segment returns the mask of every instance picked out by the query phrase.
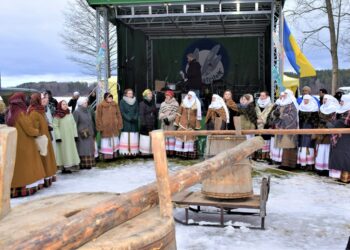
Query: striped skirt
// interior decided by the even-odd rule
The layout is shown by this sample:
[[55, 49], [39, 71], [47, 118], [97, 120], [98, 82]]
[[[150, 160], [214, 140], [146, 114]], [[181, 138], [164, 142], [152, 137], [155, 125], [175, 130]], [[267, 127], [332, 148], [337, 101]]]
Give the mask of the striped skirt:
[[302, 166], [310, 165], [314, 165], [315, 163], [315, 153], [314, 148], [303, 147], [299, 147], [298, 149], [298, 153], [297, 164], [299, 164]]
[[35, 182], [31, 184], [29, 184], [23, 187], [11, 188], [10, 193], [11, 191], [11, 198], [15, 198], [22, 197], [30, 196], [34, 194], [38, 191], [44, 188], [45, 182], [44, 178], [40, 180]]
[[91, 168], [96, 166], [96, 164], [95, 157], [93, 156], [80, 156], [80, 169], [91, 169]]
[[115, 156], [117, 155], [117, 151], [119, 150], [119, 138], [117, 137], [110, 137], [108, 138], [102, 138], [101, 141], [101, 146], [100, 153], [102, 153], [105, 160], [106, 159], [111, 159]]
[[122, 155], [137, 155], [139, 152], [139, 134], [136, 132], [122, 132], [120, 136], [120, 140], [119, 153]]
[[174, 151], [175, 149], [175, 144], [176, 142], [175, 137], [166, 137], [166, 141], [165, 143], [167, 152], [168, 151]]
[[315, 161], [315, 168], [318, 170], [327, 170], [329, 169], [329, 165], [330, 147], [331, 149], [330, 144], [321, 144], [317, 145], [317, 155]]
[[271, 160], [275, 161], [276, 162], [282, 162], [282, 159], [283, 149], [275, 147], [275, 138], [273, 137], [271, 137], [270, 146], [270, 156]]
[[143, 155], [148, 155], [152, 154], [151, 144], [151, 140], [150, 136], [142, 135], [140, 135], [140, 139], [139, 150]]

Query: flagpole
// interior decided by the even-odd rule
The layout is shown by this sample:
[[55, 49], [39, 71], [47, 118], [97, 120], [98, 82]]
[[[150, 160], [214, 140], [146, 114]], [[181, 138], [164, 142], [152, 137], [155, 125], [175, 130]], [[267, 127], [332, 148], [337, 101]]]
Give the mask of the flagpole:
[[280, 48], [279, 59], [279, 71], [282, 83], [281, 84], [282, 87], [283, 85], [284, 65], [284, 51], [283, 42], [284, 36], [283, 38], [284, 28], [284, 20], [283, 7], [281, 3], [280, 8], [280, 20], [279, 35], [280, 43], [279, 50]]

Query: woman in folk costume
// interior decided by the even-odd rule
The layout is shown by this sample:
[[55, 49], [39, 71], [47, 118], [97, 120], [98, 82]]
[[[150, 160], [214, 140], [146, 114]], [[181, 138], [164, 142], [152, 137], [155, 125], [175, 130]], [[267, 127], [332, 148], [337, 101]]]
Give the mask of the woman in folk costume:
[[139, 113], [138, 104], [136, 98], [132, 89], [127, 89], [124, 91], [124, 95], [120, 103], [120, 109], [123, 121], [123, 128], [120, 137], [120, 146], [119, 153], [122, 155], [137, 155], [139, 152], [139, 131], [138, 127]]
[[[275, 142], [277, 137], [275, 135], [271, 135], [270, 140], [270, 152], [269, 157], [270, 155], [271, 164], [274, 163], [279, 165], [280, 163], [281, 165], [282, 159], [283, 149], [278, 147], [276, 147], [276, 143]], [[267, 129], [276, 129], [276, 124], [279, 118], [280, 117], [275, 116], [274, 111], [280, 106], [276, 105], [278, 104], [280, 100], [279, 98], [273, 106], [271, 111], [268, 116], [266, 125]]]
[[[174, 92], [171, 90], [167, 90], [165, 93], [165, 101], [161, 104], [159, 112], [159, 117], [158, 117], [161, 122], [161, 128], [166, 131], [174, 131], [175, 129], [174, 123], [179, 106], [179, 104], [174, 97]], [[168, 155], [172, 156], [174, 154], [175, 146], [175, 137], [166, 137], [166, 148]]]
[[58, 103], [53, 122], [53, 127], [56, 140], [57, 148], [57, 153], [56, 162], [59, 167], [62, 171], [62, 173], [69, 173], [79, 170], [79, 166], [80, 160], [77, 150], [76, 146], [76, 142], [78, 139], [76, 124], [73, 116], [68, 109], [68, 105], [66, 101], [62, 101]]
[[[319, 112], [318, 114], [319, 109], [317, 101], [310, 95], [304, 95], [302, 103], [299, 106], [299, 129], [312, 129], [318, 127], [319, 119]], [[315, 144], [314, 140], [311, 135], [298, 135], [298, 158], [297, 162], [301, 167], [311, 171], [314, 167], [315, 159], [315, 150], [314, 152]]]
[[[174, 125], [178, 127], [178, 131], [187, 131], [198, 130], [202, 127], [200, 123], [202, 119], [201, 104], [195, 93], [190, 90], [183, 100], [178, 110]], [[196, 137], [192, 136], [182, 136], [176, 137], [175, 150], [177, 155], [183, 157], [194, 159], [198, 157], [198, 153], [197, 152], [195, 143]]]
[[34, 128], [38, 129], [40, 134], [46, 136], [48, 140], [47, 151], [46, 155], [41, 155], [41, 159], [46, 173], [44, 186], [47, 187], [51, 186], [52, 182], [56, 181], [56, 176], [57, 168], [55, 156], [53, 148], [51, 141], [51, 136], [49, 131], [49, 127], [48, 123], [46, 119], [45, 108], [42, 104], [42, 99], [44, 99], [44, 103], [48, 103], [48, 97], [45, 100], [45, 96], [38, 93], [31, 95], [30, 105], [28, 111], [29, 116], [33, 122]]
[[101, 145], [100, 152], [104, 160], [108, 159], [112, 159], [117, 157], [119, 148], [119, 135], [121, 128], [122, 130], [123, 123], [119, 107], [117, 103], [113, 99], [113, 95], [109, 93], [104, 93], [104, 100], [97, 106], [96, 113], [96, 130], [100, 132], [101, 136]]
[[[269, 127], [267, 120], [268, 117], [271, 112], [274, 105], [273, 104], [270, 97], [266, 91], [262, 91], [264, 92], [261, 92], [258, 100], [257, 101], [256, 109], [257, 121], [257, 125], [258, 129], [268, 129]], [[270, 160], [269, 153], [270, 155], [270, 144], [271, 136], [269, 135], [262, 135], [263, 138], [265, 143], [262, 149], [262, 150], [257, 152], [257, 158], [263, 160]]]
[[152, 153], [151, 146], [151, 141], [149, 133], [154, 130], [156, 129], [157, 112], [153, 97], [152, 91], [148, 89], [146, 89], [143, 93], [143, 99], [140, 103], [139, 105], [140, 125], [140, 142], [139, 149], [142, 155], [149, 155]]
[[[241, 125], [242, 130], [245, 130], [256, 129], [257, 125], [257, 115], [255, 110], [254, 99], [252, 95], [250, 94], [244, 94], [240, 99], [240, 104], [238, 107], [240, 115]], [[254, 135], [246, 135], [247, 139], [254, 137]]]
[[227, 107], [223, 99], [218, 95], [214, 94], [212, 97], [212, 101], [208, 108], [208, 112], [207, 113], [205, 122], [206, 124], [207, 130], [225, 130], [229, 121], [229, 112]]
[[[343, 182], [348, 183], [350, 182], [350, 152], [349, 148], [350, 142], [350, 134], [332, 134], [331, 141], [332, 146], [331, 147], [330, 158], [329, 162], [330, 176], [339, 179]], [[341, 97], [340, 107], [337, 111], [337, 115], [332, 122], [327, 124], [327, 127], [332, 128], [350, 128], [350, 95], [346, 94]]]
[[[333, 174], [329, 170], [329, 165], [330, 147], [331, 149], [330, 140], [330, 135], [316, 135], [316, 153], [317, 153], [315, 161], [315, 168], [318, 174], [326, 176]], [[331, 122], [336, 113], [340, 106], [338, 100], [332, 96], [327, 94], [323, 96], [323, 103], [320, 108], [318, 128], [326, 128], [327, 123]]]
[[[277, 106], [273, 114], [276, 118], [275, 123], [275, 129], [298, 129], [298, 105], [295, 96], [291, 90], [287, 89], [286, 91], [281, 93], [280, 99], [276, 102]], [[281, 166], [278, 168], [285, 169], [291, 169], [296, 167], [297, 161], [297, 135], [277, 135], [275, 139], [275, 146], [279, 148], [283, 149]]]
[[94, 125], [90, 111], [88, 108], [88, 98], [84, 97], [80, 97], [77, 102], [78, 108], [74, 111], [73, 116], [75, 120], [77, 128], [78, 137], [77, 146], [78, 152], [80, 159], [80, 169], [90, 169], [96, 166], [95, 157], [95, 142]]
[[[50, 109], [49, 98], [49, 94], [46, 92], [45, 92], [41, 95], [44, 95], [44, 99], [43, 97], [41, 103], [45, 108], [45, 112], [46, 120], [47, 121], [50, 134], [51, 138], [49, 138], [49, 140], [51, 139], [51, 142], [54, 152], [56, 158], [56, 153], [57, 149], [56, 142], [54, 135], [53, 126], [53, 115], [51, 107]], [[56, 107], [53, 109], [56, 110]]]
[[25, 101], [25, 95], [22, 93], [14, 93], [9, 99], [9, 107], [6, 114], [5, 119], [7, 125], [16, 128], [17, 132], [17, 140], [16, 155], [13, 179], [11, 185], [11, 198], [27, 196], [34, 194], [40, 189], [43, 188], [45, 175], [46, 176], [44, 167], [34, 138], [41, 135], [38, 129], [34, 128], [31, 119], [26, 115], [27, 111], [27, 107]]
[[230, 130], [235, 130], [234, 122], [233, 121], [233, 117], [238, 116], [240, 116], [239, 111], [237, 105], [233, 100], [232, 98], [232, 94], [231, 90], [226, 90], [224, 93], [223, 98], [228, 109], [229, 113], [229, 122], [227, 126], [227, 129]]

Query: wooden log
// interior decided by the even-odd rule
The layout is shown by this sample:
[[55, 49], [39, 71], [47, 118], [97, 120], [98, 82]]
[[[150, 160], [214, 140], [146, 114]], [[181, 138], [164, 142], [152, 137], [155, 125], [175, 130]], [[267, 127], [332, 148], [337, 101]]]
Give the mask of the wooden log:
[[[28, 231], [26, 236], [14, 241], [0, 242], [0, 249], [11, 249], [15, 250], [30, 249], [75, 249], [90, 241], [117, 226], [157, 205], [158, 201], [157, 185], [154, 181], [153, 183], [140, 187], [134, 190], [104, 202], [98, 205], [77, 213], [65, 219], [58, 223], [50, 224], [50, 218], [47, 219], [47, 225], [39, 230]], [[170, 176], [170, 189], [172, 194], [179, 192], [199, 182], [226, 167], [245, 158], [257, 150], [262, 148], [264, 144], [263, 138], [259, 137], [255, 137], [230, 150], [223, 152], [212, 158], [206, 161], [196, 164], [191, 167], [185, 168]], [[156, 145], [154, 152], [158, 149]]]
[[8, 127], [4, 125], [0, 125], [0, 220], [10, 212], [10, 196], [11, 184], [14, 172], [14, 168], [16, 156], [17, 134], [16, 129], [12, 127]]
[[241, 134], [246, 135], [250, 134], [261, 135], [299, 135], [306, 134], [310, 135], [315, 134], [350, 134], [350, 128], [337, 128], [335, 129], [278, 129], [244, 130], [239, 131], [231, 130], [214, 130], [206, 131], [208, 130], [185, 131], [165, 131], [164, 134], [166, 136], [195, 136], [216, 135], [239, 135]]
[[155, 149], [153, 152], [154, 161], [157, 179], [158, 193], [159, 198], [160, 216], [166, 217], [173, 218], [173, 211], [172, 204], [171, 193], [168, 174], [168, 168], [166, 150], [164, 132], [161, 130], [151, 132], [152, 142], [152, 148]]

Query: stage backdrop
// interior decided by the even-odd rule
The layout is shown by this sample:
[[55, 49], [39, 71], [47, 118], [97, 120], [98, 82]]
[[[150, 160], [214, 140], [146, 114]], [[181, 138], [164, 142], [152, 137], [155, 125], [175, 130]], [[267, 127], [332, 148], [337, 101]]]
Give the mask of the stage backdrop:
[[236, 90], [242, 93], [264, 88], [259, 81], [258, 76], [258, 37], [243, 37], [241, 38], [228, 38], [206, 39], [168, 39], [154, 40], [153, 45], [154, 79], [165, 80], [169, 82], [178, 82], [181, 78], [178, 71], [182, 70], [186, 72], [187, 64], [186, 54], [193, 53], [200, 63], [202, 67], [202, 79], [205, 84], [209, 84], [216, 80], [223, 80], [226, 86], [235, 91]]

